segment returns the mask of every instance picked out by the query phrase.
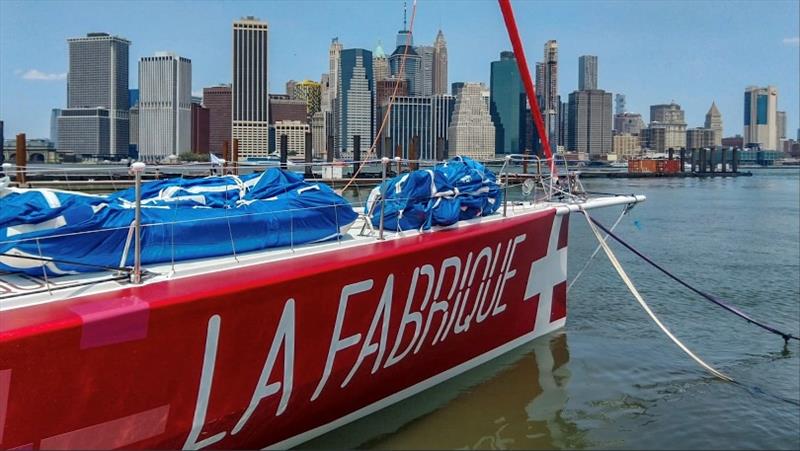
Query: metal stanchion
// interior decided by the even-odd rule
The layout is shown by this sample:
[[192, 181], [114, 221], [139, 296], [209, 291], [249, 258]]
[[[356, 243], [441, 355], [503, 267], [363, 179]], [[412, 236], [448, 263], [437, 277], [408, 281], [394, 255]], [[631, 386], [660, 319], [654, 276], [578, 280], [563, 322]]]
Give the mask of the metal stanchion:
[[381, 192], [381, 207], [379, 225], [379, 240], [384, 240], [384, 225], [385, 203], [385, 192], [386, 188], [385, 185], [387, 169], [390, 159], [384, 156], [381, 160], [382, 169]]
[[141, 177], [146, 165], [142, 162], [136, 162], [131, 165], [131, 170], [134, 174], [135, 178], [135, 205], [134, 234], [134, 256], [133, 283], [137, 284], [141, 283]]

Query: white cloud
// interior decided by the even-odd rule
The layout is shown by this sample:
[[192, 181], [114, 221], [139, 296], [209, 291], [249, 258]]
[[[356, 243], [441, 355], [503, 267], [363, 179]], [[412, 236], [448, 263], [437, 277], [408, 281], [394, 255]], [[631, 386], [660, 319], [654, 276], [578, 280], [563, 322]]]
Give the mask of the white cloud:
[[22, 73], [21, 77], [26, 80], [43, 81], [52, 81], [65, 80], [67, 76], [67, 73], [45, 73], [40, 71], [36, 69], [30, 69]]
[[793, 37], [783, 38], [783, 44], [785, 45], [792, 46], [796, 46], [794, 47], [800, 46], [800, 36], [797, 36]]

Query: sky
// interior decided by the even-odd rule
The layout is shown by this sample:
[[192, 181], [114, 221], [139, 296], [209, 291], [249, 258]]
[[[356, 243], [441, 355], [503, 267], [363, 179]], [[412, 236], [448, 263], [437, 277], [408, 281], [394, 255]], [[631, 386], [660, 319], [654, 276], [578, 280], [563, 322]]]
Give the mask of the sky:
[[[684, 108], [688, 127], [701, 127], [711, 102], [715, 100], [723, 116], [725, 137], [742, 133], [744, 87], [774, 85], [779, 91], [778, 109], [787, 111], [787, 136], [795, 138], [800, 124], [800, 1], [731, 1], [644, 1], [568, 0], [555, 2], [512, 0], [529, 64], [542, 60], [544, 42], [551, 38], [559, 42], [559, 92], [564, 100], [577, 86], [578, 56], [586, 54], [599, 56], [599, 88], [627, 95], [628, 111], [641, 113], [648, 122], [650, 105], [675, 101]], [[231, 80], [231, 21], [250, 14], [269, 22], [269, 91], [283, 94], [286, 80], [319, 79], [328, 66], [328, 49], [331, 38], [338, 37], [345, 47], [373, 49], [380, 40], [388, 53], [392, 51], [397, 31], [402, 28], [403, 0], [195, 1], [112, 1], [0, 0], [0, 120], [4, 120], [6, 140], [23, 131], [30, 137], [49, 137], [50, 109], [66, 107], [67, 38], [83, 36], [89, 32], [107, 32], [133, 41], [130, 51], [130, 88], [138, 86], [138, 60], [157, 51], [173, 51], [193, 61], [193, 91]], [[449, 81], [489, 81], [490, 63], [511, 47], [497, 2], [488, 0], [418, 0], [414, 29], [414, 44], [432, 43], [440, 27], [448, 43]]]

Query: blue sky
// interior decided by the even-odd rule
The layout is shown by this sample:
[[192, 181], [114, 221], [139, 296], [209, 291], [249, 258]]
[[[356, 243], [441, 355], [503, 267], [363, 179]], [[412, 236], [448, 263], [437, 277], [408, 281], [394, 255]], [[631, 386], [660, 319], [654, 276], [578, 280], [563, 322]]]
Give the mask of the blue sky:
[[[779, 90], [779, 108], [788, 112], [787, 134], [794, 138], [800, 123], [800, 4], [797, 0], [740, 2], [734, 1], [514, 1], [514, 6], [530, 65], [541, 59], [544, 41], [555, 38], [560, 45], [559, 90], [562, 97], [577, 88], [577, 58], [584, 53], [599, 56], [599, 88], [626, 94], [630, 111], [640, 112], [649, 120], [649, 105], [676, 101], [684, 107], [689, 127], [700, 126], [713, 99], [722, 111], [726, 136], [742, 132], [742, 92], [747, 85], [776, 85]], [[218, 1], [61, 1], [49, 0], [31, 1], [1, 0], [0, 5], [0, 119], [4, 120], [6, 139], [23, 130], [31, 137], [48, 137], [50, 108], [66, 106], [67, 39], [94, 31], [109, 32], [131, 40], [131, 87], [137, 86], [137, 59], [161, 50], [172, 50], [193, 60], [193, 91], [221, 82], [231, 81], [231, 21], [245, 15], [255, 15], [270, 22], [270, 91], [283, 92], [286, 79], [318, 79], [327, 68], [327, 51], [331, 37], [338, 36], [345, 47], [373, 48], [381, 39], [388, 52], [402, 23], [402, 1]], [[489, 81], [489, 63], [510, 45], [496, 1], [419, 0], [414, 33], [416, 43], [432, 42], [440, 26], [449, 44], [449, 81]]]

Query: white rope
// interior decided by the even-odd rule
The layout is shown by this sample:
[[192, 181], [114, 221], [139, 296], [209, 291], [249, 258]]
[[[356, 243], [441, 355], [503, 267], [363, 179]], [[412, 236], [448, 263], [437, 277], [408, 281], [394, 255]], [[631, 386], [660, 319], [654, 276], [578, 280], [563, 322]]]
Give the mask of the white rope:
[[[587, 260], [584, 265], [569, 284], [567, 288], [567, 293], [589, 266], [593, 259], [601, 249], [601, 245], [599, 243], [594, 251]], [[627, 206], [623, 208], [623, 209], [620, 215], [617, 219], [613, 224], [610, 229], [613, 232], [622, 219], [624, 217], [628, 210]], [[607, 233], [603, 239], [603, 243], [608, 240], [609, 236]]]
[[732, 378], [713, 368], [698, 357], [673, 335], [655, 315], [646, 303], [603, 238], [595, 226], [587, 211], [582, 206], [580, 209], [586, 218], [590, 228], [595, 235], [610, 261], [623, 281], [644, 310], [665, 334], [682, 350], [701, 366], [720, 379], [730, 382], [735, 382]]

